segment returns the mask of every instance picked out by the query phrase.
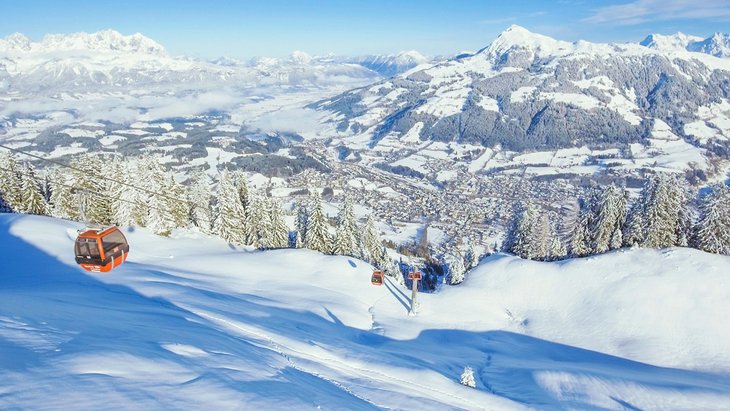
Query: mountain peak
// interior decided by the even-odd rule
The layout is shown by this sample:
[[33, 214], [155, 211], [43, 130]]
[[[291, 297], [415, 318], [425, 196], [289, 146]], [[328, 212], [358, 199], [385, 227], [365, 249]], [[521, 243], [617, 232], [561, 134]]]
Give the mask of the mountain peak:
[[553, 54], [558, 51], [563, 51], [572, 48], [572, 44], [568, 42], [557, 40], [550, 37], [532, 32], [521, 26], [514, 24], [505, 29], [487, 48], [480, 50], [492, 56], [499, 56], [515, 48], [527, 49], [538, 55], [543, 56]]
[[19, 33], [13, 34], [0, 41], [0, 50], [4, 51], [41, 52], [67, 51], [84, 50], [138, 53], [161, 55], [165, 54], [164, 48], [158, 43], [138, 32], [131, 35], [124, 35], [114, 30], [104, 30], [93, 33], [82, 32], [67, 34], [51, 34], [44, 36], [40, 42], [33, 42], [27, 37]]
[[682, 49], [686, 49], [690, 44], [703, 40], [701, 37], [689, 35], [678, 31], [676, 34], [670, 35], [663, 35], [654, 33], [649, 35], [642, 41], [639, 44], [643, 46], [662, 51], [668, 51]]
[[0, 50], [11, 51], [9, 50], [20, 51], [28, 51], [31, 46], [31, 40], [26, 36], [21, 33], [16, 32], [7, 36], [5, 39], [0, 39]]
[[299, 50], [296, 50], [291, 53], [290, 57], [289, 57], [291, 61], [297, 64], [304, 65], [308, 64], [312, 61], [313, 57], [309, 54], [303, 51]]
[[689, 35], [679, 32], [672, 35], [650, 34], [639, 45], [662, 51], [672, 51], [683, 50], [708, 54], [721, 58], [730, 57], [730, 35], [724, 33], [718, 32], [705, 39], [701, 37]]
[[716, 57], [725, 58], [730, 57], [730, 34], [727, 34], [718, 32], [709, 37], [701, 41], [696, 42], [687, 47], [691, 51], [696, 51], [712, 55]]

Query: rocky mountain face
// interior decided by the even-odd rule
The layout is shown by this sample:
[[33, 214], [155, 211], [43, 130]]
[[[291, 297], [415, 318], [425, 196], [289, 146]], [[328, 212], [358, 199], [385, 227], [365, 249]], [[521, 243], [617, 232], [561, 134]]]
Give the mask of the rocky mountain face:
[[[598, 44], [581, 41], [569, 43], [533, 33], [519, 26], [511, 26], [489, 45], [478, 52], [426, 67], [420, 67], [374, 85], [350, 91], [310, 106], [332, 114], [330, 118], [342, 135], [355, 137], [353, 141], [366, 141], [374, 148], [383, 138], [465, 143], [516, 151], [543, 150], [581, 146], [628, 148], [631, 143], [645, 143], [659, 129], [697, 145], [730, 140], [730, 60], [681, 48], [702, 43], [695, 37], [672, 39], [673, 47], [656, 47], [670, 42], [655, 38], [653, 44]], [[713, 50], [703, 46], [702, 51]]]

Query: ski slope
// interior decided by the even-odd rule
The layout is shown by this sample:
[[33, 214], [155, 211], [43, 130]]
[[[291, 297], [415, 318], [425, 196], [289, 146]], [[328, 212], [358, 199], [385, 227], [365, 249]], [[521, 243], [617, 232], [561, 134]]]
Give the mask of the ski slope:
[[[369, 285], [371, 267], [361, 261], [302, 250], [253, 251], [190, 232], [176, 232], [172, 238], [159, 238], [142, 229], [125, 230], [131, 246], [129, 261], [109, 274], [87, 273], [74, 264], [72, 249], [78, 224], [45, 217], [2, 214], [0, 218], [0, 408], [47, 409], [491, 409], [723, 409], [730, 403], [730, 331], [726, 325], [730, 312], [730, 258], [687, 249], [625, 250], [598, 257], [554, 263], [529, 262], [503, 255], [489, 257], [458, 287], [445, 287], [435, 294], [419, 294], [421, 306], [418, 316], [408, 316], [409, 291], [388, 280], [383, 288]], [[461, 386], [457, 380], [466, 365], [475, 369], [476, 390]]]

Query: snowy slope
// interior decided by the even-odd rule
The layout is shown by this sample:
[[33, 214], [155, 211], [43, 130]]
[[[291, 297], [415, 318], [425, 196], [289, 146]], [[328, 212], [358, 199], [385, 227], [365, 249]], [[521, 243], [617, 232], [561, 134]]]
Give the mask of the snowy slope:
[[[90, 274], [74, 266], [71, 250], [77, 224], [42, 217], [0, 214], [0, 408], [66, 409], [71, 408], [377, 409], [480, 409], [649, 408], [698, 409], [721, 408], [730, 402], [730, 355], [725, 347], [729, 337], [725, 321], [730, 313], [730, 259], [686, 249], [623, 251], [600, 257], [557, 263], [528, 262], [505, 256], [490, 257], [460, 286], [421, 296], [420, 315], [409, 318], [406, 307], [410, 293], [389, 281], [382, 288], [369, 285], [369, 266], [357, 260], [322, 255], [305, 250], [255, 251], [236, 249], [222, 242], [181, 231], [174, 240], [155, 237], [140, 229], [126, 232], [132, 248], [128, 262], [110, 274]], [[458, 385], [459, 374], [467, 364], [476, 370], [477, 390]]]

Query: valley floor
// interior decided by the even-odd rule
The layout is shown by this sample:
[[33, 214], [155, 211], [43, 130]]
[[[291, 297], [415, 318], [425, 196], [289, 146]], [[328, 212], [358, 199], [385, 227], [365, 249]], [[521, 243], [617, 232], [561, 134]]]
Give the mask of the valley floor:
[[[371, 267], [362, 261], [301, 250], [252, 251], [182, 230], [169, 238], [156, 237], [143, 229], [125, 230], [131, 246], [129, 261], [107, 275], [83, 272], [73, 261], [73, 241], [80, 224], [44, 217], [4, 214], [0, 215], [0, 408], [36, 409], [417, 409], [723, 409], [730, 405], [730, 328], [730, 257], [712, 255], [690, 249], [622, 250], [601, 256], [553, 263], [531, 262], [500, 254], [486, 258], [459, 287], [444, 286], [434, 294], [421, 294], [419, 315], [408, 316], [410, 292], [390, 279], [381, 287], [370, 286]], [[467, 365], [475, 370], [476, 390], [459, 385], [459, 376]]]

